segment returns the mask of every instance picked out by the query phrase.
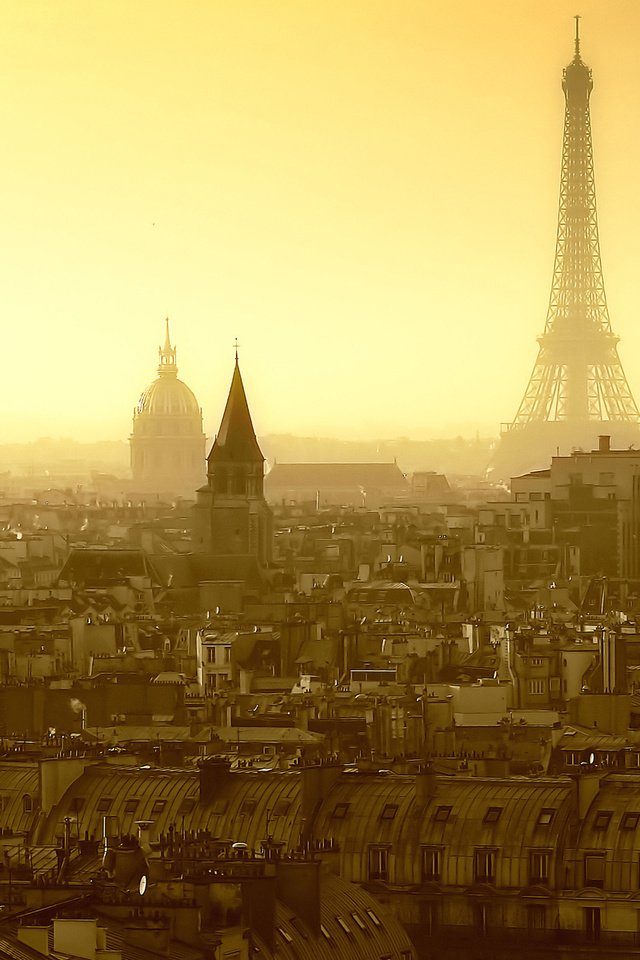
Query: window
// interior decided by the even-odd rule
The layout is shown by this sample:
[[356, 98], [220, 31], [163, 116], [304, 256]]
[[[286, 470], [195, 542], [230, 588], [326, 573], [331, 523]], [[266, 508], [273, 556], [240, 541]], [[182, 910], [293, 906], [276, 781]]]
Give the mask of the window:
[[601, 472], [599, 476], [599, 485], [612, 485], [615, 481], [613, 472]]
[[187, 797], [183, 799], [183, 800], [178, 811], [179, 815], [185, 815], [191, 813], [196, 805], [196, 801], [194, 797]]
[[33, 805], [31, 795], [25, 794], [22, 798], [23, 812], [28, 813], [32, 812]]
[[218, 816], [223, 815], [227, 812], [228, 802], [226, 799], [219, 799], [214, 802], [212, 808], [212, 814]]
[[426, 934], [431, 934], [437, 929], [439, 921], [439, 904], [435, 901], [423, 901], [420, 905], [420, 923]]
[[527, 907], [527, 921], [528, 933], [533, 934], [546, 929], [546, 906], [539, 904], [529, 904]]
[[152, 807], [151, 815], [156, 815], [162, 812], [166, 806], [167, 800], [165, 799], [160, 799], [155, 801]]
[[382, 927], [382, 923], [378, 917], [372, 909], [366, 909], [365, 911], [367, 915], [375, 926], [379, 928]]
[[538, 667], [542, 666], [544, 662], [543, 658], [537, 657], [531, 657], [530, 662], [531, 666]]
[[452, 808], [451, 806], [438, 806], [435, 811], [433, 818], [436, 821], [442, 822], [446, 822], [449, 818]]
[[351, 915], [353, 919], [359, 928], [367, 933], [367, 928], [364, 922], [358, 913], [354, 911]]
[[226, 645], [223, 649], [223, 662], [228, 665], [231, 661], [231, 647]]
[[586, 854], [584, 858], [584, 885], [593, 887], [604, 888], [605, 860], [605, 854]]
[[546, 679], [530, 679], [528, 683], [528, 690], [529, 694], [534, 695], [544, 695], [546, 692]]
[[291, 805], [291, 801], [286, 799], [280, 799], [276, 802], [270, 816], [275, 817], [286, 816], [289, 812]]
[[210, 664], [215, 663], [215, 647], [211, 646], [206, 648], [207, 656], [207, 662]]
[[585, 932], [588, 939], [594, 942], [598, 941], [600, 937], [601, 925], [601, 913], [599, 907], [588, 907], [584, 909], [584, 918]]
[[352, 936], [352, 932], [345, 919], [341, 916], [337, 915], [335, 919], [346, 934], [351, 937]]
[[531, 851], [529, 857], [529, 883], [547, 883], [549, 876], [550, 854], [548, 851]]
[[554, 808], [542, 808], [537, 821], [537, 825], [541, 826], [544, 825], [550, 825], [553, 821], [556, 811]]
[[489, 807], [486, 812], [482, 822], [487, 823], [497, 823], [499, 820], [502, 813], [503, 807]]
[[350, 805], [349, 803], [337, 803], [334, 808], [331, 817], [334, 819], [344, 819], [349, 809]]
[[490, 908], [488, 903], [474, 903], [475, 922], [476, 926], [483, 936], [487, 934], [489, 925], [489, 916]]
[[368, 851], [368, 879], [371, 881], [377, 880], [384, 881], [388, 881], [388, 855], [389, 851], [387, 847], [379, 846], [369, 846]]
[[240, 815], [251, 815], [255, 812], [257, 805], [257, 798], [249, 798], [244, 800], [240, 809]]
[[278, 931], [284, 940], [288, 943], [292, 943], [293, 939], [289, 933], [282, 927], [278, 927]]
[[426, 846], [422, 848], [422, 882], [431, 881], [440, 879], [441, 867], [441, 848], [437, 847], [430, 847]]
[[330, 932], [328, 930], [324, 924], [320, 924], [320, 929], [322, 934], [326, 940], [331, 941], [332, 939]]
[[635, 830], [640, 820], [640, 812], [628, 812], [623, 815], [620, 825], [620, 829], [627, 830]]
[[71, 804], [71, 808], [75, 813], [79, 813], [83, 808], [85, 804], [85, 797], [77, 796], [72, 799]]
[[96, 808], [98, 812], [107, 812], [111, 808], [112, 802], [112, 798], [108, 797], [101, 797], [98, 801]]
[[125, 801], [124, 806], [124, 814], [134, 814], [138, 808], [139, 802], [139, 798], [130, 798]]
[[399, 808], [397, 804], [386, 804], [383, 809], [381, 815], [381, 819], [386, 820], [390, 820], [394, 819]]
[[594, 830], [605, 830], [608, 828], [612, 815], [612, 811], [598, 810], [594, 820]]
[[474, 879], [476, 882], [495, 883], [496, 859], [496, 850], [479, 849], [474, 852]]

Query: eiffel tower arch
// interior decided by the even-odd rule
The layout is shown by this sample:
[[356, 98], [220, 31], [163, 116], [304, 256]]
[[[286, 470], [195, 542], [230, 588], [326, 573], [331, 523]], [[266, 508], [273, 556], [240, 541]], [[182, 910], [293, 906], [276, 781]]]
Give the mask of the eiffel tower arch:
[[504, 479], [529, 469], [546, 467], [559, 447], [564, 455], [572, 448], [593, 448], [597, 435], [610, 435], [614, 445], [627, 447], [632, 444], [640, 445], [640, 414], [617, 352], [619, 339], [612, 331], [605, 293], [599, 242], [589, 101], [593, 86], [592, 73], [580, 57], [579, 20], [576, 16], [575, 50], [573, 59], [563, 72], [562, 86], [565, 96], [565, 107], [558, 224], [552, 285], [544, 331], [538, 339], [539, 349], [535, 365], [514, 419], [503, 425], [491, 468], [492, 476]]

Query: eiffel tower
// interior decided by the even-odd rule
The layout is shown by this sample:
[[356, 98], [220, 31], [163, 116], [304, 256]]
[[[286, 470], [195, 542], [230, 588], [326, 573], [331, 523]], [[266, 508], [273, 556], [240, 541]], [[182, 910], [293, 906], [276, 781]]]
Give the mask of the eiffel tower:
[[616, 349], [619, 339], [612, 331], [605, 293], [599, 244], [589, 100], [593, 85], [592, 74], [580, 57], [579, 17], [576, 17], [574, 60], [563, 70], [562, 88], [566, 96], [557, 238], [551, 291], [544, 332], [538, 339], [539, 353], [514, 421], [502, 425], [500, 442], [493, 460], [493, 474], [505, 479], [522, 469], [546, 468], [559, 447], [564, 456], [573, 448], [593, 446], [597, 435], [609, 434], [617, 445], [640, 444], [640, 415]]

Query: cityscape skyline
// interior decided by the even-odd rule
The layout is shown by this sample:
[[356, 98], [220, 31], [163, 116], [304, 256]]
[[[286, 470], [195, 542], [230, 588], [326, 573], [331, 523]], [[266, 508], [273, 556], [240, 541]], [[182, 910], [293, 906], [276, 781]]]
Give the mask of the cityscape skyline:
[[[10, 359], [4, 380], [5, 442], [42, 435], [67, 435], [82, 440], [126, 437], [138, 395], [153, 378], [155, 353], [168, 314], [180, 373], [203, 407], [206, 435], [213, 436], [233, 361], [233, 341], [238, 336], [243, 373], [250, 388], [258, 433], [426, 437], [460, 433], [496, 434], [518, 400], [544, 314], [551, 274], [562, 113], [561, 71], [571, 44], [574, 8], [566, 3], [460, 5], [455, 14], [422, 4], [328, 4], [319, 12], [284, 4], [270, 20], [258, 4], [195, 4], [186, 9], [168, 1], [155, 6], [153, 24], [141, 7], [94, 7], [79, 21], [77, 5], [10, 4], [4, 77], [9, 135], [9, 215], [3, 227]], [[640, 201], [629, 188], [640, 147], [627, 116], [634, 103], [634, 42], [640, 15], [630, 3], [618, 2], [603, 11], [594, 3], [581, 4], [583, 47], [596, 81], [593, 117], [600, 218], [608, 299], [632, 389], [640, 383], [640, 335], [633, 326], [633, 246], [629, 239]]]

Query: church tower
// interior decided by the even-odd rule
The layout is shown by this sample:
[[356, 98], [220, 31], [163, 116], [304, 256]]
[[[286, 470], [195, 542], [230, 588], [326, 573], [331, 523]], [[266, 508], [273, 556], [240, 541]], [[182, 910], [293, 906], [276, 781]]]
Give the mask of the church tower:
[[271, 559], [272, 515], [263, 494], [264, 458], [256, 439], [236, 353], [235, 365], [228, 397], [219, 430], [207, 459], [207, 485], [198, 490], [194, 519], [194, 550], [217, 556], [238, 556], [253, 557], [265, 567]]

